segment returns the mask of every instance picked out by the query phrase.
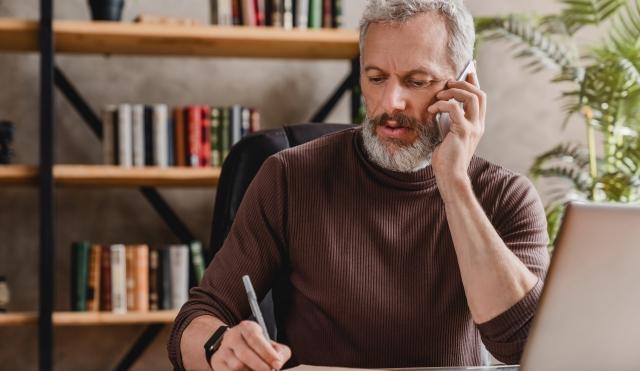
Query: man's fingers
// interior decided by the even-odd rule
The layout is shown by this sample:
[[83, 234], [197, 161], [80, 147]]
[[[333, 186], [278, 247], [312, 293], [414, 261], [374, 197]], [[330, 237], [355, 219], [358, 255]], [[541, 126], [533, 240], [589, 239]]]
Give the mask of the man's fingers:
[[484, 120], [486, 113], [486, 93], [482, 90], [476, 85], [477, 81], [477, 75], [474, 73], [472, 73], [473, 78], [473, 82], [461, 81], [448, 81], [447, 88], [451, 89], [452, 88], [465, 90], [470, 92], [478, 97], [480, 117]]
[[257, 323], [250, 321], [245, 321], [240, 325], [240, 330], [242, 337], [248, 346], [265, 362], [272, 368], [276, 369], [281, 368], [284, 361], [273, 347], [269, 341], [265, 338], [261, 328]]
[[449, 113], [454, 124], [457, 123], [463, 123], [466, 119], [463, 111], [459, 103], [455, 102], [443, 101], [438, 101], [428, 107], [428, 111], [432, 113], [445, 112]]
[[442, 91], [437, 94], [437, 98], [440, 99], [447, 100], [454, 99], [464, 104], [465, 117], [472, 121], [477, 121], [480, 117], [480, 105], [479, 98], [474, 94], [468, 91], [462, 89], [456, 88], [451, 88]]
[[245, 343], [241, 343], [232, 349], [234, 354], [236, 358], [242, 362], [248, 369], [256, 371], [271, 371], [274, 367], [269, 364], [262, 359], [249, 345]]
[[212, 366], [215, 371], [250, 371], [248, 367], [239, 359], [238, 359], [230, 348], [221, 348], [215, 353], [213, 363], [212, 361]]
[[284, 363], [285, 362], [290, 359], [292, 353], [289, 347], [285, 345], [278, 343], [272, 341], [271, 343], [274, 348], [281, 357]]

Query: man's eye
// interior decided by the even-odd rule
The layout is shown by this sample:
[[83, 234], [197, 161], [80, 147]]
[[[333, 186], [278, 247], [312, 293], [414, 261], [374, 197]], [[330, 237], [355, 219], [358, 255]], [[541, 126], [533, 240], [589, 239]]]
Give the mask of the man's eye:
[[419, 88], [421, 87], [425, 87], [429, 85], [430, 85], [431, 82], [430, 81], [418, 80], [409, 80], [408, 83], [410, 86]]
[[383, 77], [368, 77], [369, 81], [374, 84], [379, 84], [383, 82], [384, 82], [385, 78]]

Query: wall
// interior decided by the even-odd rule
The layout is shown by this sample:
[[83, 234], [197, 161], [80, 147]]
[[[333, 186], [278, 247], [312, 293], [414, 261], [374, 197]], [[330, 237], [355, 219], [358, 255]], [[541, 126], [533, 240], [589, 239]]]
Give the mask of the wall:
[[[57, 63], [96, 111], [105, 104], [121, 102], [165, 102], [172, 105], [201, 102], [223, 105], [238, 103], [255, 106], [261, 110], [266, 128], [306, 121], [329, 95], [348, 71], [348, 62], [324, 62], [226, 59], [111, 57], [97, 56], [58, 56]], [[479, 74], [483, 88], [489, 96], [487, 130], [478, 150], [480, 155], [519, 172], [526, 172], [534, 156], [563, 138], [582, 139], [582, 127], [573, 123], [567, 132], [560, 133], [561, 114], [557, 100], [560, 91], [548, 83], [550, 75], [530, 75], [509, 57], [510, 47], [502, 42], [484, 45], [478, 57]], [[69, 243], [75, 240], [163, 243], [178, 242], [135, 189], [62, 188], [57, 190], [55, 199], [56, 215], [56, 309], [68, 310]], [[38, 228], [38, 195], [36, 189], [3, 186], [0, 191], [0, 274], [8, 277], [13, 295], [10, 309], [14, 311], [35, 310], [37, 306]], [[0, 118], [14, 121], [17, 127], [15, 163], [38, 164], [38, 57], [34, 54], [0, 54]], [[111, 369], [127, 349], [133, 338], [142, 331], [142, 326], [116, 326], [112, 327], [55, 328], [55, 357], [58, 370]], [[100, 163], [100, 144], [61, 95], [55, 93], [56, 146], [56, 163]], [[170, 189], [160, 191], [200, 239], [207, 242], [214, 196], [214, 189], [195, 190]], [[0, 368], [10, 370], [37, 369], [37, 326], [15, 328], [0, 328]], [[127, 0], [124, 18], [130, 20], [139, 13], [187, 16], [207, 22], [207, 0]], [[474, 14], [484, 15], [521, 11], [545, 12], [555, 8], [550, 0], [539, 1], [534, 5], [504, 0], [468, 1]], [[154, 370], [169, 369], [165, 349], [166, 329], [136, 365], [135, 370]], [[0, 1], [0, 17], [38, 18], [38, 0]], [[55, 3], [55, 16], [59, 19], [89, 19], [86, 0], [63, 0]], [[345, 22], [347, 27], [355, 28], [365, 0], [345, 0]], [[349, 122], [348, 103], [345, 99], [328, 121]]]

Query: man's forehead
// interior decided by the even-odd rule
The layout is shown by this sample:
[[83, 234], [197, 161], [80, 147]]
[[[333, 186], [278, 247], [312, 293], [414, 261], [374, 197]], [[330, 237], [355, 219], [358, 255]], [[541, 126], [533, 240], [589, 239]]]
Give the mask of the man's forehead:
[[374, 66], [386, 71], [391, 69], [395, 73], [423, 70], [429, 74], [445, 78], [455, 71], [449, 54], [448, 41], [448, 33], [444, 17], [435, 12], [426, 12], [401, 23], [372, 23], [369, 27], [364, 41], [363, 52], [364, 69], [368, 66]]

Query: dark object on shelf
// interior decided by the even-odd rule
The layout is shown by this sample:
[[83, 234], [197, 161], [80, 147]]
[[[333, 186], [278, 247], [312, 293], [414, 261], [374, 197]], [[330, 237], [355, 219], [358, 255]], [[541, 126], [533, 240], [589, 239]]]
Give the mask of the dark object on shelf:
[[10, 303], [10, 293], [7, 281], [5, 277], [4, 276], [0, 276], [0, 313], [7, 312], [9, 301]]
[[92, 18], [94, 20], [116, 21], [120, 21], [122, 16], [122, 12], [124, 5], [125, 0], [88, 0], [90, 6]]
[[11, 147], [13, 141], [14, 135], [14, 123], [7, 121], [0, 121], [0, 164], [9, 164], [14, 153]]

